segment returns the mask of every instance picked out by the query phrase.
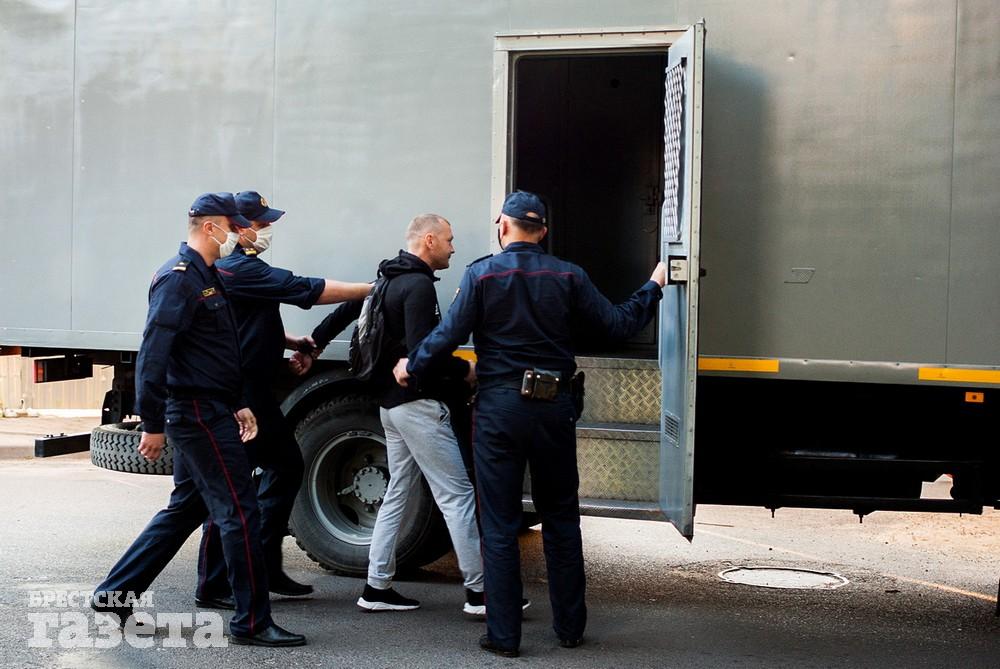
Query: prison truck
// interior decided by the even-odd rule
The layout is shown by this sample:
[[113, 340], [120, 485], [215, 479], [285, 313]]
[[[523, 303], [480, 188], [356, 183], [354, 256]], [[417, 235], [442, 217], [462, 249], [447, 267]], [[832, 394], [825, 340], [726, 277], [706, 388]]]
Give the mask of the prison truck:
[[[850, 509], [862, 516], [875, 511], [980, 512], [1000, 499], [1000, 334], [1000, 5], [994, 0], [834, 0], [538, 2], [519, 0], [248, 1], [24, 0], [0, 4], [0, 176], [3, 215], [0, 341], [4, 352], [35, 358], [39, 380], [87, 376], [95, 365], [114, 366], [114, 382], [91, 440], [94, 462], [114, 469], [167, 472], [168, 463], [148, 463], [134, 453], [133, 383], [151, 273], [184, 238], [187, 206], [202, 191], [258, 189], [284, 211], [268, 261], [303, 275], [370, 281], [379, 260], [394, 255], [412, 215], [433, 210], [453, 222], [458, 253], [438, 288], [445, 309], [466, 263], [497, 249], [494, 220], [506, 191], [523, 188], [541, 194], [551, 212], [548, 251], [581, 265], [609, 298], [620, 302], [664, 259], [671, 272], [657, 320], [633, 338], [615, 345], [582, 343], [577, 363], [587, 377], [586, 407], [577, 429], [582, 514], [668, 521], [690, 539], [697, 504]], [[306, 473], [291, 525], [300, 546], [322, 565], [346, 574], [363, 574], [372, 527], [388, 479], [384, 436], [371, 394], [346, 368], [346, 342], [337, 340], [304, 379], [288, 375], [277, 388], [305, 455]], [[449, 547], [425, 487], [409, 510], [398, 550], [402, 566], [431, 561]], [[308, 334], [325, 311], [283, 310], [287, 330]], [[922, 499], [922, 482], [952, 476], [951, 499]], [[524, 487], [524, 509], [533, 512], [530, 486]]]

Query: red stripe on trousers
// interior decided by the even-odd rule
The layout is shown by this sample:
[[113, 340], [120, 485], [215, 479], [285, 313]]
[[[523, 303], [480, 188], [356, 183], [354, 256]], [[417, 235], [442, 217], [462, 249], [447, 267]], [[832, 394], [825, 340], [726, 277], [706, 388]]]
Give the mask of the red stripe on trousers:
[[[246, 554], [250, 579], [251, 593], [252, 598], [256, 600], [254, 577], [247, 525], [243, 511], [229, 473], [223, 459], [219, 448], [212, 432], [202, 421], [197, 400], [193, 400], [193, 404], [197, 422], [206, 432], [216, 454], [224, 474], [234, 502], [238, 511], [242, 526], [244, 537]], [[255, 614], [251, 605], [250, 614], [250, 635], [255, 634]]]

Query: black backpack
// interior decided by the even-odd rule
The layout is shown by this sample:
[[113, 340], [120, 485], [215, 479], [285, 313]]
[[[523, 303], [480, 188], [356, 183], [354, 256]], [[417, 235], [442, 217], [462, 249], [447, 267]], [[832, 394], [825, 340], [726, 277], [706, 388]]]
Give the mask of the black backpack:
[[388, 336], [385, 329], [384, 308], [385, 296], [389, 280], [380, 273], [368, 295], [364, 300], [358, 320], [351, 337], [349, 348], [350, 371], [358, 380], [366, 381], [370, 379], [382, 355], [387, 347]]

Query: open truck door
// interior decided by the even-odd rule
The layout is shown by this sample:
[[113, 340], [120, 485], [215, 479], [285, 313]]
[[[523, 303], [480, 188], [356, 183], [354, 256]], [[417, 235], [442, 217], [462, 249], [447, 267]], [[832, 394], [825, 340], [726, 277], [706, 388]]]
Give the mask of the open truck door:
[[661, 212], [661, 253], [670, 270], [660, 312], [659, 360], [662, 373], [662, 397], [660, 451], [660, 508], [667, 519], [689, 540], [693, 537], [694, 502], [693, 497], [696, 393], [697, 389], [700, 255], [701, 177], [703, 86], [704, 22], [698, 22], [669, 48], [665, 85], [664, 200]]

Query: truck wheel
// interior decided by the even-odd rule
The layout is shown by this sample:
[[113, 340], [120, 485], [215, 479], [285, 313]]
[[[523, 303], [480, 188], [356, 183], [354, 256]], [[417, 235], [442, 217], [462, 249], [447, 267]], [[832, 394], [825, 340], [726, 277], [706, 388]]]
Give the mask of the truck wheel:
[[[363, 576], [367, 574], [369, 548], [376, 516], [389, 480], [384, 433], [378, 414], [378, 405], [369, 398], [361, 396], [344, 396], [326, 402], [309, 413], [296, 427], [296, 435], [305, 463], [305, 475], [291, 518], [291, 531], [299, 545], [309, 557], [325, 568], [341, 575]], [[444, 526], [426, 482], [422, 478], [412, 491], [403, 517], [397, 542], [397, 570], [401, 572], [430, 563], [451, 549]]]
[[126, 422], [98, 426], [91, 431], [90, 450], [92, 463], [96, 466], [115, 471], [147, 474], [172, 475], [172, 447], [168, 441], [159, 460], [149, 461], [137, 451], [141, 436], [141, 422]]

